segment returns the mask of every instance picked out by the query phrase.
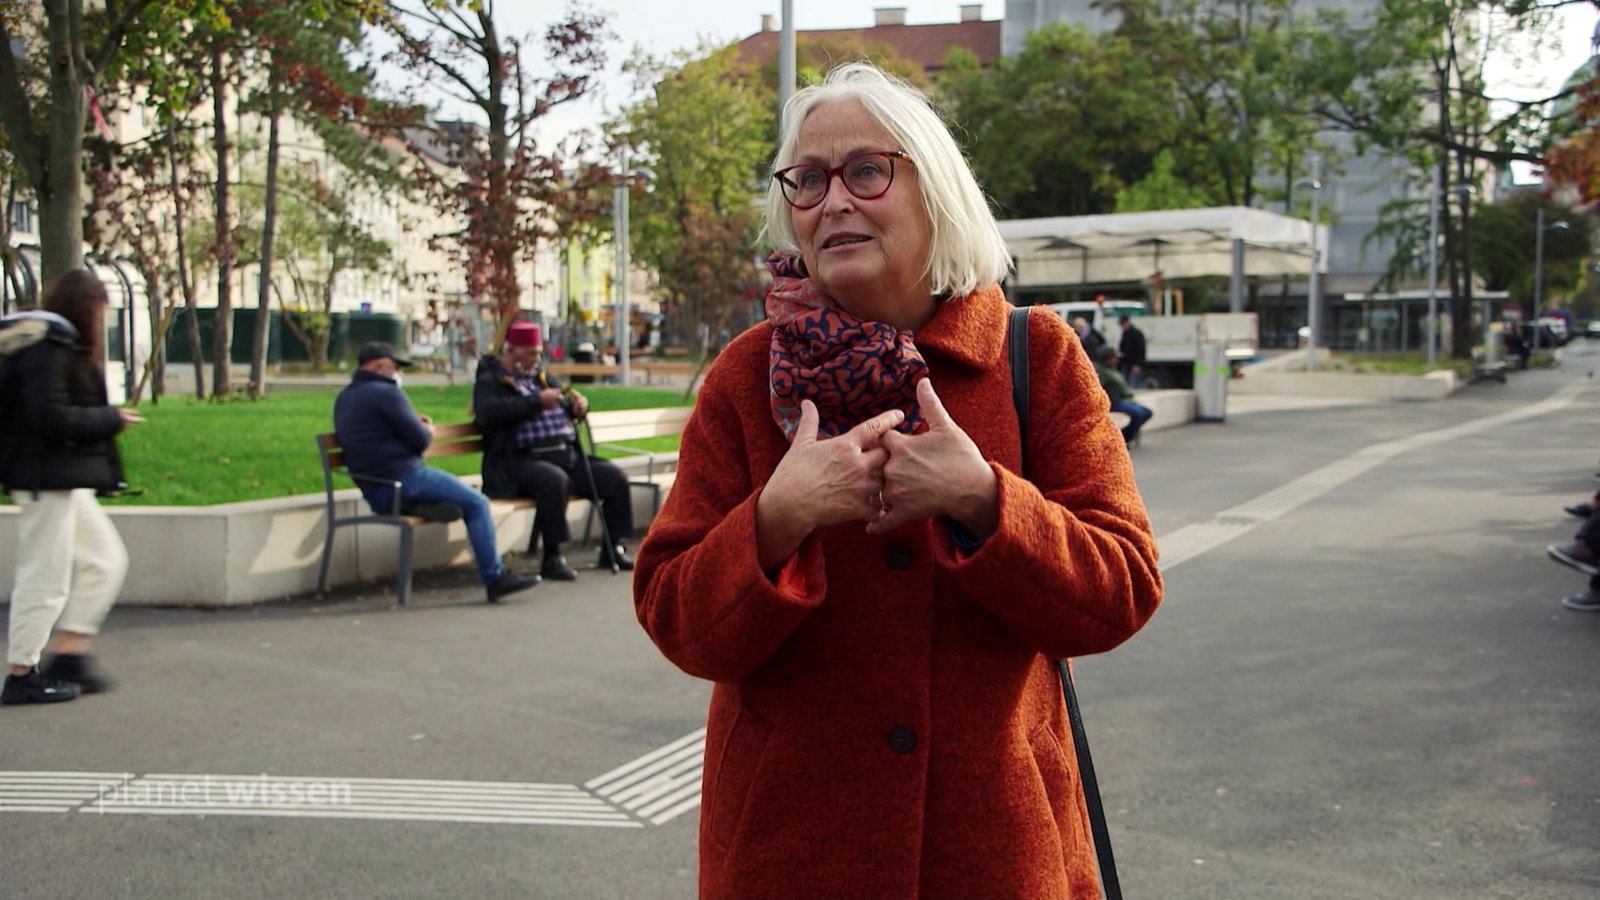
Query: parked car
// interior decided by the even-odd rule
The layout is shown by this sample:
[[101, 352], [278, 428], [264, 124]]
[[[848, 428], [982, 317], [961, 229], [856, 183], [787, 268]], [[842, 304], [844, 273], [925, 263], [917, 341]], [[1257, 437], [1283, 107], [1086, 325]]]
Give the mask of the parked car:
[[1543, 347], [1559, 347], [1565, 344], [1569, 338], [1566, 321], [1559, 317], [1547, 316], [1536, 319], [1534, 324], [1538, 331], [1538, 344]]

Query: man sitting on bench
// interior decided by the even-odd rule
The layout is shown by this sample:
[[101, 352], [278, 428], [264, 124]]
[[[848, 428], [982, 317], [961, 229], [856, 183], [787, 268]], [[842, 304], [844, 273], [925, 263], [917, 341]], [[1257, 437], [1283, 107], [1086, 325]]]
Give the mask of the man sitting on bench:
[[464, 518], [477, 567], [490, 603], [536, 585], [540, 579], [515, 573], [502, 564], [496, 547], [496, 536], [487, 498], [448, 473], [425, 466], [421, 456], [433, 439], [434, 427], [429, 417], [418, 415], [400, 387], [399, 369], [410, 367], [412, 361], [400, 356], [386, 343], [376, 342], [365, 345], [358, 355], [359, 368], [336, 399], [333, 411], [334, 428], [343, 451], [345, 463], [372, 509], [382, 515], [394, 510], [393, 482], [400, 483], [400, 512], [439, 521]]
[[536, 502], [534, 531], [543, 543], [542, 578], [554, 580], [574, 580], [577, 576], [561, 554], [561, 545], [571, 538], [565, 506], [571, 494], [600, 499], [607, 536], [599, 555], [599, 567], [632, 570], [633, 562], [619, 542], [633, 534], [631, 493], [626, 474], [610, 461], [582, 455], [573, 421], [587, 414], [587, 399], [559, 383], [543, 366], [542, 337], [538, 324], [517, 321], [509, 327], [501, 357], [485, 356], [478, 363], [473, 402], [475, 423], [484, 436], [482, 467], [484, 493], [493, 498], [524, 497]]

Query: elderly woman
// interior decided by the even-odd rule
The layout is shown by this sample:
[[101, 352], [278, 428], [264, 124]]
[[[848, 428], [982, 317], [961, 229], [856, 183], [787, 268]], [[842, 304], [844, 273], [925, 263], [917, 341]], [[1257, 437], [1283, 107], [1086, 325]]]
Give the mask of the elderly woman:
[[686, 672], [715, 682], [709, 716], [700, 841], [701, 898], [1057, 898], [1098, 896], [1094, 857], [1063, 697], [1051, 658], [1109, 651], [1149, 619], [1162, 595], [1154, 542], [1124, 446], [1087, 358], [1059, 317], [1035, 314], [1030, 321], [1032, 410], [1027, 447], [1022, 447], [1006, 355], [1008, 307], [998, 286], [1010, 258], [980, 190], [952, 137], [919, 93], [868, 65], [843, 66], [790, 101], [767, 204], [767, 232], [777, 250], [765, 321], [733, 340], [710, 371], [685, 434], [675, 486], [639, 551], [635, 595], [638, 617], [663, 654]]

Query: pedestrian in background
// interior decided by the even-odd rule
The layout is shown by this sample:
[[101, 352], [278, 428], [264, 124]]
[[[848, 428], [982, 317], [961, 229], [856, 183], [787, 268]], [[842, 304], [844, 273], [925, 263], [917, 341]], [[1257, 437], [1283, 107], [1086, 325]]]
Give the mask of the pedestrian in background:
[[[59, 276], [44, 290], [40, 310], [0, 320], [7, 325], [31, 319], [38, 340], [10, 355], [0, 393], [0, 478], [17, 507], [17, 565], [10, 603], [7, 655], [9, 667], [0, 702], [8, 705], [58, 702], [109, 689], [112, 683], [89, 656], [90, 645], [121, 590], [129, 559], [118, 531], [95, 497], [126, 488], [116, 437], [124, 428], [144, 421], [141, 414], [109, 405], [104, 371], [106, 288], [92, 272], [80, 269]], [[42, 670], [38, 665], [48, 645], [51, 657]]]
[[1072, 327], [1084, 349], [1091, 359], [1095, 358], [1095, 354], [1099, 348], [1106, 345], [1105, 337], [1092, 327], [1088, 319], [1082, 316], [1077, 316], [1072, 319], [1071, 323]]
[[481, 468], [484, 493], [493, 498], [529, 498], [536, 502], [534, 531], [542, 544], [541, 578], [568, 582], [579, 577], [563, 556], [562, 545], [571, 539], [567, 510], [569, 497], [575, 494], [599, 502], [609, 541], [601, 544], [597, 566], [630, 571], [635, 564], [622, 542], [633, 537], [631, 490], [626, 474], [611, 461], [585, 456], [574, 424], [588, 414], [588, 399], [553, 376], [545, 365], [541, 329], [536, 323], [516, 322], [509, 326], [501, 355], [484, 356], [478, 364], [473, 397], [474, 422], [485, 437]]
[[401, 370], [413, 364], [386, 343], [373, 341], [359, 350], [358, 367], [348, 384], [335, 399], [332, 419], [347, 467], [373, 511], [381, 515], [395, 513], [415, 515], [438, 522], [463, 518], [478, 571], [490, 604], [538, 584], [539, 578], [522, 575], [504, 566], [500, 558], [488, 498], [452, 474], [424, 465], [423, 455], [433, 439], [436, 428], [429, 417], [417, 414], [401, 386]]
[[1132, 400], [1136, 394], [1123, 378], [1121, 373], [1116, 367], [1117, 351], [1107, 344], [1097, 351], [1098, 357], [1095, 361], [1095, 368], [1101, 386], [1110, 400], [1110, 411], [1128, 415], [1131, 421], [1121, 429], [1124, 441], [1130, 448], [1138, 443], [1141, 428], [1153, 417], [1153, 410]]
[[1117, 319], [1121, 334], [1118, 347], [1119, 369], [1131, 388], [1136, 390], [1142, 387], [1144, 382], [1144, 369], [1146, 362], [1146, 337], [1143, 331], [1133, 324], [1129, 316], [1121, 315]]
[[1055, 658], [1108, 651], [1139, 631], [1161, 599], [1155, 544], [1128, 457], [1103, 407], [1088, 361], [1059, 317], [1042, 312], [1029, 318], [1032, 421], [1024, 450], [1007, 361], [1008, 305], [998, 285], [1011, 263], [998, 226], [960, 149], [921, 93], [867, 63], [838, 67], [789, 101], [767, 201], [766, 232], [775, 247], [764, 320], [732, 340], [712, 365], [685, 431], [678, 476], [639, 551], [634, 600], [640, 621], [663, 654], [687, 673], [712, 681], [699, 846], [701, 899], [886, 898], [1023, 900], [1098, 896], [1095, 853]]

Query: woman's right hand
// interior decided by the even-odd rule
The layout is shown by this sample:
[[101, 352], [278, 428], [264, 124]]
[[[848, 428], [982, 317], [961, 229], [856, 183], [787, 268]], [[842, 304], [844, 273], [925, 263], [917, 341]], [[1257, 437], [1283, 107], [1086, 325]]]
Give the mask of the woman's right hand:
[[123, 408], [118, 408], [118, 412], [121, 418], [123, 428], [136, 424], [142, 423], [146, 420], [141, 414], [134, 410]]
[[904, 412], [890, 409], [832, 439], [818, 437], [819, 417], [814, 403], [805, 399], [792, 443], [759, 496], [756, 509], [757, 553], [763, 569], [773, 571], [797, 550], [805, 537], [818, 528], [850, 521], [874, 521], [884, 515], [881, 496], [887, 452], [880, 446], [882, 436], [904, 420]]

